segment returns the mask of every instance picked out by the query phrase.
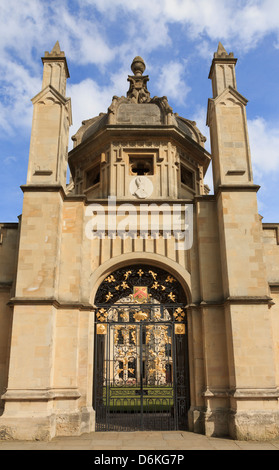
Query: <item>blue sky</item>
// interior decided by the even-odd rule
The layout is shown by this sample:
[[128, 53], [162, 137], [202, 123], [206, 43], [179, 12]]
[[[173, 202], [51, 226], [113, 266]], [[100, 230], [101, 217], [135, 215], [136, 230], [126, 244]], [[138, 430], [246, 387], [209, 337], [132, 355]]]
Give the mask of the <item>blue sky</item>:
[[[264, 222], [279, 222], [278, 174], [279, 168], [279, 0], [273, 0], [44, 0], [0, 0], [0, 146], [1, 182], [0, 221], [13, 223], [21, 213], [23, 196], [20, 187], [26, 180], [32, 117], [32, 107], [31, 98], [41, 90], [42, 78], [42, 66], [41, 59], [45, 51], [50, 51], [58, 39], [66, 55], [71, 76], [67, 85], [67, 95], [72, 99], [73, 125], [70, 129], [70, 136], [74, 135], [83, 120], [107, 111], [113, 95], [126, 95], [131, 62], [136, 55], [142, 56], [146, 63], [146, 73], [150, 78], [148, 86], [152, 96], [166, 96], [174, 110], [182, 116], [196, 121], [198, 126], [207, 138], [206, 148], [210, 151], [210, 143], [206, 122], [207, 100], [212, 97], [211, 84], [208, 75], [213, 56], [220, 40], [228, 52], [233, 52], [238, 61], [236, 70], [238, 91], [249, 100], [247, 108], [248, 125], [255, 183], [261, 186], [258, 196], [259, 210]], [[205, 179], [211, 187], [211, 171]]]

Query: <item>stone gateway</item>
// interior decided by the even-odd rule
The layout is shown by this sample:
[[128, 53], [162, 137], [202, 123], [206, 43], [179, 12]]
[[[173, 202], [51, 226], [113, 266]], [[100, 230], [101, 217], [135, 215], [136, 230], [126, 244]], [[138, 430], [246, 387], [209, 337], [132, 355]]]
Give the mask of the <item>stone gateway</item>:
[[[52, 51], [44, 55], [42, 89], [32, 100], [34, 108], [27, 181], [21, 188], [24, 194], [23, 209], [18, 224], [0, 223], [0, 439], [49, 440], [56, 436], [75, 436], [93, 431], [162, 430], [188, 430], [210, 436], [230, 436], [236, 439], [272, 439], [279, 435], [279, 224], [264, 224], [258, 212], [257, 201], [258, 186], [253, 180], [246, 114], [247, 99], [237, 90], [235, 70], [237, 59], [220, 44], [213, 58], [209, 76], [212, 82], [213, 95], [208, 102], [207, 124], [210, 128], [211, 154], [204, 147], [205, 139], [194, 122], [178, 115], [170, 106], [167, 97], [150, 96], [144, 60], [139, 56], [133, 60], [127, 96], [113, 96], [106, 112], [83, 122], [73, 139], [73, 149], [68, 153], [69, 129], [72, 123], [71, 99], [66, 96], [66, 84], [69, 74], [66, 58], [57, 41]], [[212, 161], [214, 190], [212, 195], [203, 180]], [[67, 183], [67, 168], [71, 179]]]

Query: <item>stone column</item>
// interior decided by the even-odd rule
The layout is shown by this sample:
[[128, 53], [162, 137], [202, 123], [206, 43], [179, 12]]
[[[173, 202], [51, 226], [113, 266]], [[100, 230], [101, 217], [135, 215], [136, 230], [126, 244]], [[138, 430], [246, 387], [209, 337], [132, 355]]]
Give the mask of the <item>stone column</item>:
[[27, 180], [27, 184], [57, 184], [62, 185], [65, 189], [68, 155], [69, 127], [72, 123], [71, 106], [71, 102], [70, 98], [66, 98], [66, 81], [69, 77], [69, 73], [65, 54], [60, 49], [58, 41], [51, 52], [46, 52], [42, 59], [44, 67], [42, 89], [32, 100], [34, 106], [28, 170]]
[[[61, 324], [61, 315], [57, 316], [59, 279], [62, 223], [66, 181], [68, 134], [71, 117], [70, 100], [65, 98], [66, 80], [69, 75], [65, 56], [57, 42], [50, 54], [46, 53], [44, 58], [43, 89], [33, 100], [34, 109], [27, 180], [27, 184], [21, 188], [24, 193], [15, 294], [10, 303], [13, 308], [13, 320], [8, 383], [7, 392], [1, 397], [5, 402], [4, 414], [0, 419], [0, 435], [16, 439], [51, 439], [56, 433], [56, 416], [57, 400], [72, 413], [76, 411], [76, 402], [80, 395], [77, 389], [77, 379], [72, 377], [78, 375], [75, 366], [77, 358], [69, 356], [63, 379], [55, 380], [55, 363], [59, 364], [55, 357], [65, 338], [57, 328], [57, 317]], [[77, 335], [79, 317], [74, 315]], [[78, 350], [77, 338], [74, 338], [76, 350], [75, 356]]]
[[229, 378], [230, 414], [230, 432], [233, 437], [243, 439], [261, 439], [275, 436], [279, 434], [278, 392], [276, 385], [269, 291], [263, 254], [260, 219], [257, 204], [257, 192], [259, 188], [253, 181], [245, 105], [248, 101], [236, 90], [235, 69], [236, 59], [219, 44], [218, 50], [213, 59], [210, 75], [213, 86], [213, 99], [209, 100], [208, 119], [211, 137], [214, 185], [216, 195], [221, 257], [223, 292], [225, 303], [225, 315]]

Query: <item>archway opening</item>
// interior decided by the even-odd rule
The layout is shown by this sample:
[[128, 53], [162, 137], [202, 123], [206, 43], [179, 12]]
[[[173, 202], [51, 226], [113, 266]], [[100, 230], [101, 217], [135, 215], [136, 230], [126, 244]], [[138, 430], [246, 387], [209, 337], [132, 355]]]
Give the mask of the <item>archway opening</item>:
[[188, 364], [187, 317], [185, 307], [187, 300], [184, 290], [175, 277], [166, 271], [157, 267], [138, 264], [118, 269], [107, 276], [99, 287], [95, 298], [96, 312], [94, 378], [94, 407], [96, 414], [96, 431], [161, 430], [187, 429], [187, 415], [190, 404]]

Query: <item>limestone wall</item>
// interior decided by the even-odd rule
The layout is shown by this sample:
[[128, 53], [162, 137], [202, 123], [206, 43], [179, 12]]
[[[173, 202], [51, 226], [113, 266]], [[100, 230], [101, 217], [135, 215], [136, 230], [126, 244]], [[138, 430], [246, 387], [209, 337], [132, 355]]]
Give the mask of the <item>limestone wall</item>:
[[273, 332], [273, 336], [275, 356], [276, 380], [277, 387], [279, 387], [279, 224], [269, 224], [265, 223], [263, 227], [262, 237], [263, 241], [264, 256], [267, 272], [267, 276], [270, 287], [270, 295], [274, 304], [271, 309]]
[[[228, 365], [223, 298], [216, 201], [211, 196], [195, 202], [193, 206], [193, 243], [190, 250], [175, 250], [175, 237], [164, 238], [162, 230], [158, 239], [153, 239], [150, 235], [143, 239], [135, 221], [135, 238], [108, 237], [108, 229], [113, 215], [109, 206], [104, 202], [105, 225], [103, 238], [90, 238], [87, 226], [92, 218], [92, 208], [81, 200], [65, 200], [63, 206], [60, 253], [58, 299], [60, 303], [74, 304], [80, 302], [85, 305], [89, 302], [94, 305], [94, 295], [104, 277], [119, 267], [139, 262], [164, 267], [177, 276], [186, 290], [190, 307], [188, 312], [191, 398], [192, 407], [199, 410], [203, 409], [209, 399], [212, 410], [228, 407], [227, 393], [229, 384]], [[75, 310], [62, 310], [57, 312], [56, 335], [57, 343], [55, 361], [54, 386], [59, 388], [64, 387], [76, 387], [81, 395], [76, 405], [86, 409], [91, 406], [92, 395], [93, 357], [93, 339], [94, 313]], [[128, 216], [119, 212], [115, 220], [116, 226]], [[136, 214], [139, 218], [139, 204], [135, 205]], [[160, 228], [162, 229], [163, 215], [160, 215]], [[69, 364], [67, 360], [67, 351], [69, 351]], [[206, 397], [207, 390], [211, 398]]]
[[[12, 310], [7, 304], [13, 294], [14, 283], [16, 270], [17, 251], [18, 239], [18, 224], [8, 224], [2, 223], [0, 226], [0, 397], [7, 386], [7, 380], [9, 357], [12, 314]], [[0, 415], [3, 410], [3, 403], [0, 398]]]
[[264, 256], [267, 273], [267, 279], [270, 284], [279, 283], [279, 224], [263, 224], [262, 239], [263, 242]]
[[[108, 273], [122, 266], [140, 262], [168, 269], [179, 279], [186, 291], [189, 305], [188, 311], [189, 363], [191, 395], [190, 427], [198, 432], [226, 434], [228, 430], [228, 416], [230, 408], [240, 411], [240, 401], [230, 393], [235, 389], [257, 389], [258, 381], [268, 390], [274, 388], [273, 354], [276, 360], [275, 371], [277, 387], [279, 382], [278, 293], [273, 285], [271, 295], [275, 303], [271, 310], [261, 306], [227, 305], [223, 288], [221, 252], [216, 200], [213, 196], [197, 197], [193, 203], [193, 243], [190, 250], [176, 250], [173, 234], [165, 239], [163, 235], [163, 213], [159, 218], [160, 235], [157, 239], [141, 237], [137, 218], [134, 227], [134, 238], [109, 237], [108, 229], [113, 220], [112, 208], [102, 199], [105, 222], [103, 238], [91, 238], [88, 224], [92, 217], [92, 208], [80, 197], [65, 197], [58, 191], [35, 193], [30, 191], [25, 194], [24, 215], [20, 248], [18, 281], [16, 291], [20, 303], [14, 307], [15, 325], [13, 331], [9, 386], [3, 418], [8, 423], [18, 415], [28, 426], [30, 402], [37, 412], [45, 415], [47, 420], [42, 426], [52, 436], [78, 433], [94, 429], [94, 415], [92, 411], [92, 389], [94, 370], [94, 312], [91, 307], [97, 288]], [[2, 394], [6, 389], [7, 363], [8, 330], [10, 326], [6, 303], [10, 297], [10, 291], [1, 296], [3, 308], [0, 313], [1, 328]], [[268, 277], [274, 284], [277, 278], [272, 268], [277, 251], [276, 230], [264, 230]], [[128, 216], [124, 212], [118, 212], [120, 201], [116, 205], [115, 227]], [[267, 373], [261, 376], [262, 369], [255, 366], [258, 357]], [[134, 204], [134, 215], [139, 216], [140, 204]], [[8, 246], [12, 253], [12, 239], [15, 247], [16, 237], [11, 237]], [[271, 404], [274, 409], [276, 399], [272, 396]], [[8, 262], [7, 272], [14, 272]], [[34, 436], [38, 435], [38, 428], [34, 427]], [[250, 323], [252, 316], [254, 320], [253, 330]], [[274, 346], [274, 352], [270, 347], [271, 342]]]
[[8, 284], [13, 282], [16, 270], [17, 247], [18, 241], [18, 229], [19, 225], [15, 223], [0, 223], [0, 284], [6, 283]]

